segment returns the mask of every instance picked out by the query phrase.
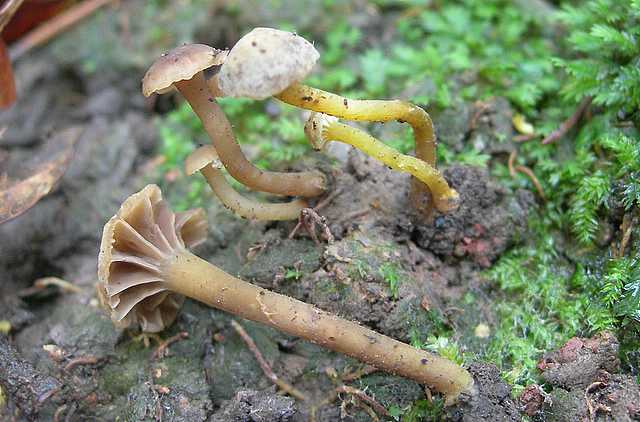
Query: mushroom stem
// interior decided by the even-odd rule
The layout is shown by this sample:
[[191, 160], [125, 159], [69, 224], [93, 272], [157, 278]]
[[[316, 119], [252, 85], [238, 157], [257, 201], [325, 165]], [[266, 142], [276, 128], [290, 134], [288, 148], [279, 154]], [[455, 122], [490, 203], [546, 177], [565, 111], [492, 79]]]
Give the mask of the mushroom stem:
[[413, 130], [417, 157], [435, 168], [436, 164], [436, 140], [432, 120], [426, 111], [419, 107], [408, 102], [397, 100], [353, 100], [325, 91], [296, 82], [274, 97], [286, 103], [302, 108], [330, 115], [349, 120], [360, 121], [372, 121], [387, 122], [393, 120], [409, 123]]
[[259, 287], [232, 276], [186, 250], [176, 250], [173, 257], [165, 261], [160, 269], [168, 289], [246, 319], [262, 323], [294, 336], [301, 337], [326, 348], [348, 355], [388, 372], [412, 379], [446, 395], [448, 404], [454, 402], [460, 393], [473, 390], [473, 380], [467, 371], [451, 361], [413, 347], [346, 320], [330, 314], [303, 302]]
[[301, 211], [308, 206], [305, 200], [299, 199], [286, 203], [263, 203], [244, 197], [233, 188], [226, 180], [222, 172], [218, 169], [211, 165], [203, 167], [200, 171], [215, 194], [219, 198], [223, 205], [231, 210], [239, 216], [247, 219], [281, 221], [298, 219]]
[[360, 129], [334, 121], [326, 121], [322, 131], [322, 138], [326, 141], [337, 141], [351, 145], [393, 169], [403, 172], [409, 173], [426, 185], [431, 192], [435, 208], [442, 213], [450, 212], [459, 206], [459, 195], [454, 189], [450, 188], [440, 172], [424, 161], [412, 156], [402, 154]]
[[185, 161], [185, 171], [189, 176], [198, 171], [204, 176], [214, 193], [226, 208], [231, 210], [240, 217], [257, 220], [292, 220], [298, 218], [302, 210], [307, 207], [307, 201], [300, 199], [294, 200], [287, 203], [265, 203], [246, 198], [236, 191], [227, 181], [221, 170], [222, 166], [215, 148], [211, 145], [204, 145], [192, 152]]
[[176, 87], [189, 103], [202, 122], [205, 130], [214, 144], [225, 167], [233, 177], [251, 189], [282, 195], [292, 196], [315, 197], [323, 193], [325, 189], [325, 180], [323, 175], [319, 172], [279, 173], [260, 170], [247, 160], [236, 140], [230, 123], [210, 92], [201, 71], [191, 79], [175, 82]]

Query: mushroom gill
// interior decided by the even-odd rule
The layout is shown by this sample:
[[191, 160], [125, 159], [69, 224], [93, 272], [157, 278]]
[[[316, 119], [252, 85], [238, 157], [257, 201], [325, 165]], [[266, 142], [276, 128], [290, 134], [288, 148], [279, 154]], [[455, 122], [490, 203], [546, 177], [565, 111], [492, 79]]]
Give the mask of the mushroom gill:
[[126, 327], [132, 324], [139, 324], [144, 332], [159, 332], [173, 322], [184, 300], [184, 296], [169, 292], [164, 282], [161, 269], [162, 265], [178, 252], [202, 243], [206, 239], [207, 225], [205, 214], [201, 209], [191, 210], [174, 214], [161, 196], [160, 189], [155, 185], [148, 185], [141, 191], [133, 195], [123, 203], [118, 213], [108, 221], [104, 228], [100, 252], [98, 273], [100, 281], [98, 288], [104, 306], [110, 309], [112, 318], [118, 325]]

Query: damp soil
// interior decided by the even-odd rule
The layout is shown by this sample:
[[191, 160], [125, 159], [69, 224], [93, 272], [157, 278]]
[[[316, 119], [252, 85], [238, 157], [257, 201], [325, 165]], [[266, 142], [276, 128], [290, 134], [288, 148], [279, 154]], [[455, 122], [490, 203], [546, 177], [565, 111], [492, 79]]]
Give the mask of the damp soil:
[[[372, 417], [355, 397], [334, 393], [343, 383], [363, 391], [387, 408], [405, 409], [430, 395], [416, 382], [380, 372], [371, 372], [359, 362], [252, 322], [240, 321], [277, 375], [304, 393], [306, 400], [296, 400], [278, 393], [250, 351], [230, 326], [231, 316], [187, 300], [175, 324], [160, 336], [165, 340], [180, 334], [164, 356], [155, 357], [156, 342], [148, 344], [137, 333], [117, 329], [99, 308], [95, 292], [97, 252], [103, 225], [128, 195], [160, 177], [155, 167], [158, 141], [154, 117], [172, 102], [146, 103], [137, 91], [142, 69], [124, 74], [108, 70], [87, 77], [72, 66], [52, 65], [45, 51], [19, 62], [16, 69], [20, 99], [13, 109], [0, 115], [0, 127], [8, 126], [0, 148], [7, 153], [2, 169], [12, 171], [28, 158], [44, 159], [53, 134], [73, 126], [81, 131], [72, 163], [57, 187], [33, 208], [13, 221], [0, 225], [0, 320], [10, 322], [10, 333], [0, 335], [0, 378], [5, 404], [0, 410], [0, 420], [31, 420], [307, 421], [313, 412], [317, 421], [369, 421]], [[474, 334], [479, 325], [495, 326], [494, 289], [481, 274], [504, 252], [524, 238], [527, 216], [536, 203], [530, 191], [511, 191], [498, 183], [482, 168], [453, 165], [442, 172], [462, 198], [460, 209], [451, 215], [417, 215], [408, 200], [409, 176], [396, 173], [352, 150], [336, 148], [328, 159], [314, 152], [301, 166], [317, 166], [332, 178], [331, 200], [319, 210], [336, 241], [315, 243], [304, 231], [289, 239], [294, 223], [260, 223], [238, 220], [211, 199], [206, 201], [210, 227], [209, 240], [194, 252], [243, 279], [299, 299], [403, 341], [444, 328], [470, 352], [481, 351], [489, 340]], [[542, 377], [553, 388], [535, 408], [532, 416], [541, 420], [579, 420], [590, 411], [584, 399], [586, 389], [597, 419], [621, 415], [621, 419], [637, 417], [638, 385], [620, 372], [611, 338], [582, 341], [574, 357], [562, 352], [544, 358]], [[449, 420], [520, 420], [527, 406], [512, 397], [511, 387], [501, 379], [496, 366], [476, 361], [467, 367], [475, 379], [476, 391], [442, 413]], [[476, 126], [469, 126], [473, 113], [435, 116], [445, 142], [455, 149], [460, 142], [474, 142], [479, 150], [503, 160], [504, 150], [488, 150], [492, 139], [511, 139], [508, 102], [497, 98]], [[32, 290], [34, 279], [57, 276], [78, 286], [79, 292], [66, 292], [54, 287]]]

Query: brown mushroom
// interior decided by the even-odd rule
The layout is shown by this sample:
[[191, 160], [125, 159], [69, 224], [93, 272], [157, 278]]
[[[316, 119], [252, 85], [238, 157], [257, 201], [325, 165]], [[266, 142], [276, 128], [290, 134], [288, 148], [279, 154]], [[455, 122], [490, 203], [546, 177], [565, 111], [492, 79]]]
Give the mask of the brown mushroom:
[[225, 207], [231, 210], [237, 215], [246, 219], [280, 221], [297, 219], [301, 211], [308, 206], [305, 200], [299, 199], [284, 203], [265, 203], [246, 198], [236, 191], [226, 180], [221, 170], [222, 166], [215, 149], [211, 144], [200, 147], [188, 156], [185, 162], [185, 171], [187, 175], [191, 175], [198, 171], [204, 176], [213, 191]]
[[[239, 40], [230, 51], [220, 70], [218, 77], [207, 81], [212, 90], [220, 90], [224, 95], [235, 97], [241, 96], [257, 99], [273, 96], [286, 103], [302, 108], [350, 120], [385, 122], [396, 120], [410, 124], [413, 130], [416, 150], [416, 157], [436, 169], [436, 139], [431, 119], [427, 112], [413, 104], [398, 100], [353, 100], [299, 83], [311, 70], [320, 55], [312, 44], [296, 34], [269, 28], [255, 28]], [[411, 197], [414, 203], [429, 212], [431, 207], [430, 191], [427, 186], [413, 178]], [[444, 184], [448, 187], [446, 180], [437, 173], [432, 184]]]
[[351, 356], [385, 371], [413, 379], [445, 394], [448, 402], [454, 401], [461, 392], [473, 392], [473, 380], [468, 372], [451, 361], [380, 334], [357, 324], [332, 315], [304, 302], [261, 288], [232, 276], [188, 251], [188, 246], [201, 240], [204, 232], [204, 220], [200, 212], [174, 216], [164, 201], [157, 186], [151, 185], [127, 199], [118, 213], [105, 226], [99, 259], [100, 290], [105, 298], [104, 302], [116, 321], [138, 321], [155, 330], [164, 325], [176, 315], [171, 312], [165, 320], [160, 305], [172, 294], [189, 297], [240, 317], [262, 323], [292, 335], [300, 337], [332, 350]]
[[206, 217], [202, 209], [198, 209], [174, 214], [162, 199], [160, 189], [154, 185], [149, 185], [141, 191], [133, 195], [123, 203], [117, 215], [111, 218], [104, 227], [99, 259], [98, 272], [99, 279], [98, 290], [101, 300], [111, 311], [111, 317], [119, 326], [126, 327], [132, 324], [140, 325], [144, 332], [158, 332], [169, 326], [174, 320], [184, 300], [183, 296], [170, 291], [163, 279], [163, 263], [178, 251], [196, 246], [205, 240], [207, 229]]
[[233, 177], [251, 189], [283, 195], [313, 197], [322, 194], [325, 189], [325, 178], [320, 172], [281, 173], [260, 170], [247, 160], [236, 140], [230, 123], [206, 85], [202, 71], [213, 66], [222, 64], [228, 52], [219, 50], [200, 44], [191, 44], [175, 48], [158, 59], [148, 70], [142, 81], [142, 92], [146, 96], [156, 93], [164, 93], [174, 85], [186, 99], [202, 122], [205, 129], [215, 146], [225, 167]]

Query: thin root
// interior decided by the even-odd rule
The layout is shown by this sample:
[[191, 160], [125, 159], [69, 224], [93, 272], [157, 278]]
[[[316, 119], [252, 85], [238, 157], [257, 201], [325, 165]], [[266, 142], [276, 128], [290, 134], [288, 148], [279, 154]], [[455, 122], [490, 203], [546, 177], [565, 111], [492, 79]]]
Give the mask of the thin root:
[[68, 372], [76, 366], [81, 365], [92, 365], [96, 364], [100, 360], [95, 356], [89, 355], [87, 356], [83, 356], [75, 358], [69, 361], [63, 368], [65, 372]]
[[383, 406], [373, 398], [368, 395], [363, 391], [353, 387], [343, 385], [336, 388], [336, 394], [344, 393], [352, 395], [356, 397], [360, 400], [365, 403], [373, 409], [376, 413], [381, 415], [387, 417], [389, 416], [388, 412], [384, 406]]
[[582, 116], [588, 108], [592, 101], [592, 97], [587, 95], [580, 103], [574, 113], [555, 130], [542, 140], [542, 144], [547, 144], [555, 142], [562, 138], [565, 135], [577, 124]]
[[543, 201], [546, 201], [546, 197], [542, 188], [542, 186], [532, 170], [529, 167], [520, 165], [514, 165], [517, 154], [516, 150], [513, 150], [510, 154], [508, 162], [508, 166], [509, 172], [511, 177], [515, 177], [517, 172], [525, 174], [531, 181], [535, 188], [538, 194]]
[[151, 355], [151, 360], [160, 359], [167, 355], [168, 348], [170, 345], [180, 340], [187, 338], [189, 334], [185, 330], [175, 335], [162, 342]]
[[600, 381], [596, 381], [589, 385], [585, 390], [585, 399], [587, 406], [589, 414], [589, 421], [591, 422], [595, 421], [596, 415], [598, 411], [602, 411], [606, 413], [611, 412], [611, 408], [605, 405], [600, 403], [596, 403], [594, 407], [593, 401], [590, 399], [589, 394], [593, 389], [597, 388], [606, 387], [606, 383]]
[[326, 218], [321, 216], [313, 208], [304, 208], [300, 214], [299, 221], [288, 236], [289, 239], [292, 239], [300, 228], [300, 227], [304, 227], [307, 232], [318, 246], [321, 244], [316, 232], [316, 225], [321, 227], [323, 236], [328, 243], [333, 243], [335, 239], [327, 223]]
[[231, 324], [234, 329], [242, 339], [253, 354], [258, 362], [262, 370], [266, 377], [283, 391], [295, 398], [302, 401], [306, 401], [307, 397], [301, 392], [291, 385], [277, 376], [272, 369], [261, 353], [254, 341], [239, 323], [232, 319]]

